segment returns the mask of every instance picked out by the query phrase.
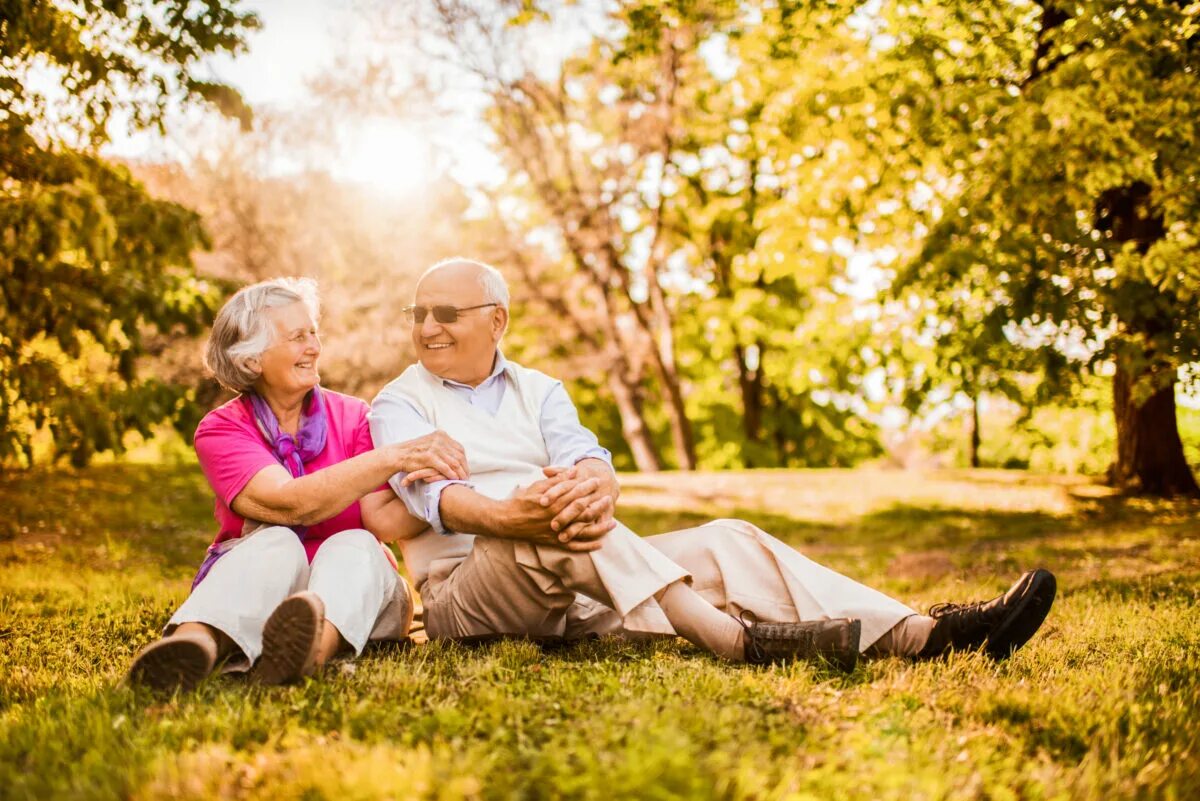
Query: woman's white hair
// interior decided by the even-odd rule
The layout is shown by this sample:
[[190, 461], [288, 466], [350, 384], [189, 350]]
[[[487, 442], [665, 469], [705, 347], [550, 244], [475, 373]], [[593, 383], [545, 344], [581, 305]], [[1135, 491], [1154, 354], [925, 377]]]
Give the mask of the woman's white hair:
[[500, 271], [487, 263], [472, 259], [460, 257], [453, 257], [439, 261], [430, 267], [423, 273], [418, 281], [418, 285], [430, 274], [444, 267], [463, 264], [475, 266], [479, 269], [478, 277], [485, 294], [486, 302], [493, 302], [506, 309], [509, 309], [510, 297], [509, 290], [506, 280]]
[[320, 304], [317, 284], [313, 279], [284, 277], [268, 280], [245, 287], [234, 294], [218, 313], [205, 351], [204, 362], [219, 383], [235, 392], [248, 392], [261, 373], [261, 368], [256, 364], [265, 350], [272, 344], [274, 328], [264, 310], [270, 308], [279, 308], [298, 302], [304, 303], [315, 323], [319, 318]]

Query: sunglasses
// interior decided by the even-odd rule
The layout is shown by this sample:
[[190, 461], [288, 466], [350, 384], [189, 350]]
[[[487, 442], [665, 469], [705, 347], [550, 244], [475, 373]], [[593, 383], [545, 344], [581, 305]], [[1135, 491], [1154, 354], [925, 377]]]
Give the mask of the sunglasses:
[[411, 306], [405, 307], [401, 310], [409, 323], [422, 324], [431, 311], [437, 323], [446, 324], [454, 323], [458, 320], [460, 313], [473, 310], [500, 305], [498, 303], [492, 302], [469, 307], [458, 308], [451, 306], [441, 305], [429, 307], [419, 306]]

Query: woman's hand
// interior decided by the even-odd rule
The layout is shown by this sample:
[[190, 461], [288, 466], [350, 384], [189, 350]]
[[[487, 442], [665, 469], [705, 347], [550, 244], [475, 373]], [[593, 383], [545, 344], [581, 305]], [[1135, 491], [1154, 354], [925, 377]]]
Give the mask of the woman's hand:
[[417, 481], [426, 480], [465, 480], [470, 477], [465, 451], [461, 445], [443, 431], [438, 430], [421, 437], [387, 446], [395, 452], [397, 469], [407, 474], [401, 481], [401, 486], [407, 486]]

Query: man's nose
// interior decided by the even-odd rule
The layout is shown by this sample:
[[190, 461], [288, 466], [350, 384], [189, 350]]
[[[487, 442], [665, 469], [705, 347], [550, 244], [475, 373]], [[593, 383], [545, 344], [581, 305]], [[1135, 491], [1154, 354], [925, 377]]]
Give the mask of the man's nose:
[[432, 312], [427, 310], [425, 318], [420, 325], [420, 332], [422, 337], [428, 338], [436, 335], [441, 332], [442, 328], [441, 324], [437, 322]]

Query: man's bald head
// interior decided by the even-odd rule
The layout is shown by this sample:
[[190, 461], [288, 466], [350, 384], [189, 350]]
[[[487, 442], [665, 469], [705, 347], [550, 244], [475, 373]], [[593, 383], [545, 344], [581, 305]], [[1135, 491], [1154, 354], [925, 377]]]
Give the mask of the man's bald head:
[[418, 280], [417, 289], [418, 294], [422, 283], [434, 273], [440, 273], [439, 278], [449, 280], [476, 281], [483, 289], [485, 302], [490, 302], [506, 309], [509, 307], [510, 297], [508, 286], [502, 274], [495, 267], [480, 261], [459, 257], [454, 257], [439, 261], [427, 269]]

